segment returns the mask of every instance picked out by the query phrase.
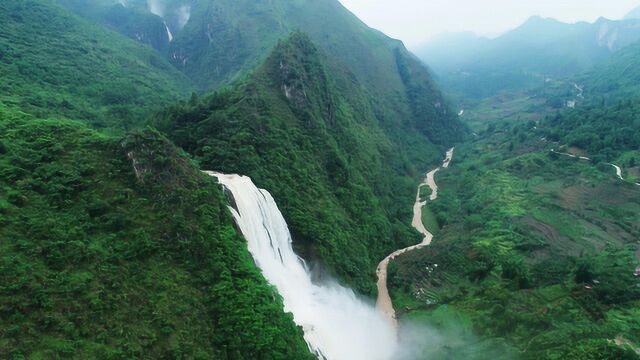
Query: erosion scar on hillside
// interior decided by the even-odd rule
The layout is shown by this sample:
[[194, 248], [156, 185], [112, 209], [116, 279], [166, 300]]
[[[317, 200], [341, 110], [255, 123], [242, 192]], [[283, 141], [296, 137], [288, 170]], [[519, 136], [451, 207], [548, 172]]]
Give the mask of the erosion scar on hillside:
[[423, 241], [419, 244], [398, 250], [392, 253], [379, 263], [377, 270], [377, 275], [378, 279], [377, 284], [378, 293], [377, 304], [377, 309], [383, 314], [397, 327], [397, 321], [395, 311], [387, 287], [387, 269], [390, 261], [402, 254], [422, 248], [429, 245], [433, 238], [433, 234], [427, 230], [422, 221], [422, 208], [426, 205], [427, 201], [422, 201], [420, 194], [422, 186], [428, 186], [431, 190], [430, 201], [436, 200], [438, 196], [438, 188], [435, 179], [435, 174], [443, 168], [448, 168], [454, 153], [454, 147], [447, 152], [442, 165], [428, 173], [423, 181], [418, 187], [415, 203], [413, 209], [413, 215], [412, 226], [424, 236]]

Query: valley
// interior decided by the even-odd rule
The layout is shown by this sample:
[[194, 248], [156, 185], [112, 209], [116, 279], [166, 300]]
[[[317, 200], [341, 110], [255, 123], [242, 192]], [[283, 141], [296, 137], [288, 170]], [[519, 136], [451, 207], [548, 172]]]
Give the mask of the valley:
[[438, 187], [435, 181], [435, 174], [441, 170], [448, 168], [453, 158], [454, 148], [446, 152], [446, 157], [443, 161], [442, 166], [435, 169], [426, 174], [424, 181], [418, 187], [415, 203], [413, 207], [413, 215], [412, 226], [425, 237], [420, 244], [415, 245], [395, 251], [381, 261], [377, 268], [376, 274], [378, 278], [377, 283], [378, 298], [376, 303], [377, 309], [381, 312], [397, 327], [397, 320], [392, 301], [390, 297], [387, 285], [388, 269], [389, 263], [399, 256], [404, 254], [424, 247], [430, 245], [434, 235], [426, 229], [423, 223], [422, 209], [427, 204], [427, 200], [423, 200], [422, 189], [426, 185], [430, 190], [429, 200], [432, 201], [436, 200], [438, 196]]
[[24, 0], [0, 2], [0, 241], [0, 359], [437, 360], [441, 359], [498, 360], [640, 360], [640, 55], [640, 21], [635, 10], [625, 17], [568, 23], [538, 15], [492, 39], [466, 33], [438, 36], [425, 46], [411, 44], [416, 56], [401, 42], [370, 26], [351, 12], [348, 0]]

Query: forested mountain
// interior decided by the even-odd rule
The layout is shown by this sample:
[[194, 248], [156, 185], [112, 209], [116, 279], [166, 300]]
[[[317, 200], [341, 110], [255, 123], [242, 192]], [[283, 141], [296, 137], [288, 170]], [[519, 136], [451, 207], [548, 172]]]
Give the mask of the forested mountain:
[[[65, 6], [85, 16], [105, 22], [104, 11], [156, 14], [166, 22], [173, 35], [167, 58], [203, 89], [211, 89], [237, 80], [242, 84], [214, 96], [216, 105], [195, 101], [187, 103], [175, 114], [151, 123], [169, 133], [174, 141], [198, 157], [203, 167], [252, 175], [258, 185], [270, 189], [279, 203], [297, 202], [289, 214], [299, 240], [322, 245], [308, 247], [309, 256], [316, 256], [326, 263], [344, 279], [355, 281], [360, 289], [370, 293], [376, 261], [397, 241], [405, 242], [412, 238], [404, 224], [410, 216], [407, 206], [400, 206], [393, 194], [398, 194], [409, 201], [412, 192], [409, 179], [438, 159], [444, 147], [462, 139], [465, 130], [432, 80], [428, 70], [401, 43], [369, 28], [335, 0], [309, 1], [162, 1], [154, 2], [132, 1], [122, 2], [96, 1], [102, 15], [85, 11], [81, 2], [65, 0]], [[319, 131], [304, 134], [304, 144], [313, 144], [312, 154], [295, 164], [275, 162], [269, 157], [282, 147], [280, 162], [288, 158], [283, 154], [300, 152], [298, 143], [287, 144], [279, 133], [302, 124], [305, 130], [313, 123], [322, 124]], [[304, 190], [322, 185], [322, 192], [337, 195], [335, 210], [331, 200], [310, 208], [319, 198]], [[216, 132], [203, 126], [202, 121], [220, 113], [242, 121], [238, 123], [224, 117], [216, 120]], [[171, 18], [186, 7], [189, 19], [179, 29], [171, 25]], [[272, 60], [279, 57], [291, 63], [291, 69], [279, 74], [277, 68], [284, 65]], [[278, 43], [294, 30], [302, 31], [292, 40], [299, 45]], [[389, 173], [403, 177], [396, 190], [392, 178], [384, 178]], [[268, 57], [274, 45], [288, 54]], [[248, 97], [261, 105], [255, 110], [243, 101]], [[294, 182], [291, 175], [306, 168], [304, 177]], [[310, 177], [312, 173], [329, 174], [322, 182]], [[314, 110], [300, 110], [313, 98]], [[330, 221], [319, 221], [313, 213], [320, 213]], [[265, 65], [252, 75], [253, 69], [265, 60]], [[275, 128], [265, 127], [273, 122], [282, 124]], [[289, 193], [277, 193], [286, 184]], [[255, 141], [272, 139], [258, 146]], [[241, 100], [242, 107], [230, 106]], [[256, 154], [243, 153], [245, 147]], [[335, 131], [329, 137], [325, 128]], [[372, 226], [360, 226], [359, 221]]]
[[169, 50], [169, 45], [173, 38], [173, 32], [180, 28], [178, 23], [165, 20], [160, 16], [151, 12], [147, 6], [147, 1], [130, 1], [122, 2], [111, 0], [96, 0], [92, 1], [80, 0], [57, 0], [59, 4], [71, 10], [82, 17], [111, 29], [139, 42], [152, 47], [166, 57]]
[[544, 128], [549, 139], [584, 150], [594, 158], [596, 162], [615, 162], [625, 167], [633, 168], [637, 166], [636, 161], [640, 159], [640, 123], [638, 119], [640, 96], [640, 44], [634, 44], [623, 49], [616, 53], [606, 62], [585, 73], [576, 76], [574, 80], [582, 90], [580, 95], [563, 93], [555, 95], [566, 101], [571, 98], [576, 104], [575, 109], [570, 109], [548, 116]]
[[205, 98], [184, 103], [168, 109], [152, 123], [179, 145], [194, 155], [204, 168], [250, 175], [259, 186], [270, 189], [283, 211], [304, 253], [318, 257], [343, 279], [349, 280], [365, 292], [372, 291], [374, 268], [379, 260], [399, 243], [409, 244], [417, 239], [409, 228], [410, 206], [415, 176], [439, 158], [441, 151], [428, 140], [439, 125], [450, 126], [437, 133], [441, 141], [454, 141], [458, 125], [446, 112], [446, 108], [434, 109], [429, 117], [434, 123], [414, 123], [409, 119], [396, 123], [380, 121], [364, 88], [347, 69], [335, 66], [328, 57], [315, 47], [308, 36], [297, 32], [289, 39], [278, 44], [276, 49], [256, 72], [238, 85]]
[[[367, 27], [336, 1], [169, 1], [163, 2], [127, 1], [27, 0], [0, 3], [0, 165], [0, 263], [4, 279], [0, 284], [0, 358], [143, 358], [304, 359], [310, 356], [306, 343], [275, 290], [266, 283], [231, 219], [226, 198], [214, 181], [200, 173], [202, 169], [242, 173], [273, 193], [291, 226], [297, 250], [308, 260], [324, 264], [331, 273], [366, 295], [373, 295], [375, 264], [391, 250], [419, 241], [408, 225], [417, 176], [440, 159], [445, 148], [464, 138], [466, 131], [425, 68], [401, 43]], [[169, 139], [152, 129], [128, 131], [145, 124], [159, 128]], [[211, 95], [192, 93], [223, 87]]]
[[81, 119], [97, 127], [125, 128], [140, 123], [140, 119], [154, 109], [187, 95], [191, 87], [190, 81], [153, 50], [147, 48], [116, 33], [82, 20], [47, 0], [26, 0], [22, 1], [3, 1], [0, 5], [0, 70], [3, 80], [0, 84], [0, 101], [40, 117], [52, 115]]
[[502, 91], [515, 91], [543, 86], [548, 79], [565, 78], [585, 71], [597, 64], [604, 62], [617, 51], [640, 40], [640, 20], [632, 19], [615, 21], [601, 18], [593, 24], [584, 22], [569, 24], [537, 16], [531, 18], [521, 26], [495, 39], [465, 36], [449, 36], [427, 45], [417, 51], [420, 57], [430, 65], [440, 77], [443, 85], [460, 95], [473, 98], [481, 98], [491, 96]]
[[[368, 27], [346, 9], [336, 0], [304, 0], [298, 1], [278, 0], [266, 2], [243, 0], [189, 1], [183, 0], [151, 1], [147, 11], [162, 15], [174, 34], [166, 58], [204, 90], [213, 89], [240, 79], [265, 60], [279, 39], [285, 38], [293, 31], [305, 32], [318, 48], [327, 54], [335, 69], [347, 68], [355, 80], [363, 87], [367, 97], [377, 100], [369, 104], [379, 119], [391, 124], [407, 120], [428, 125], [435, 133], [429, 139], [438, 144], [441, 138], [437, 133], [448, 130], [455, 121], [455, 114], [447, 114], [449, 124], [435, 124], [439, 117], [433, 114], [441, 109], [448, 112], [448, 106], [435, 87], [427, 70], [413, 55], [408, 52], [402, 43]], [[116, 4], [106, 8], [139, 13], [144, 11], [143, 1], [128, 1], [123, 4]], [[188, 12], [187, 20], [182, 27], [171, 26], [177, 14]], [[59, 0], [79, 12], [79, 2], [72, 0]], [[460, 130], [456, 129], [442, 140], [460, 139]]]
[[284, 314], [279, 296], [265, 281], [248, 253], [244, 239], [235, 230], [221, 189], [176, 148], [155, 131], [134, 132], [120, 138], [102, 135], [76, 122], [52, 119], [42, 120], [0, 105], [0, 305], [0, 358], [65, 358], [88, 359], [142, 358], [240, 359], [271, 358], [301, 359], [310, 358], [301, 330], [294, 325], [291, 314]]

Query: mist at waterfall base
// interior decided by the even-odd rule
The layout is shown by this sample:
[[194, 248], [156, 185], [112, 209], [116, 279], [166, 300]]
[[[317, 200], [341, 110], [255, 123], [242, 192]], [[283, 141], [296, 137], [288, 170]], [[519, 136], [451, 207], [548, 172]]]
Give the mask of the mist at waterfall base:
[[426, 326], [424, 322], [403, 321], [397, 330], [376, 308], [374, 304], [358, 297], [352, 290], [340, 285], [323, 274], [314, 284], [314, 277], [305, 264], [293, 251], [291, 237], [286, 222], [269, 192], [257, 188], [249, 177], [206, 172], [218, 180], [230, 194], [231, 211], [237, 224], [247, 241], [248, 249], [268, 282], [276, 288], [283, 299], [285, 311], [293, 313], [296, 324], [302, 327], [309, 347], [320, 359], [335, 360], [400, 360], [437, 359], [459, 357], [471, 360], [480, 359], [487, 354], [493, 354], [495, 359], [511, 359], [501, 347], [494, 344], [481, 344], [464, 322], [451, 316], [446, 320], [446, 328]]
[[295, 323], [303, 328], [306, 340], [311, 350], [321, 359], [380, 360], [392, 359], [397, 349], [396, 333], [391, 323], [375, 310], [375, 306], [357, 297], [353, 291], [334, 282], [312, 283], [311, 275], [304, 263], [293, 251], [291, 238], [287, 225], [274, 200], [267, 191], [258, 189], [248, 177], [215, 173], [208, 173], [216, 178], [233, 196], [231, 211], [240, 229], [248, 243], [248, 248], [258, 266], [269, 283], [275, 287], [283, 299], [285, 311], [293, 313]]

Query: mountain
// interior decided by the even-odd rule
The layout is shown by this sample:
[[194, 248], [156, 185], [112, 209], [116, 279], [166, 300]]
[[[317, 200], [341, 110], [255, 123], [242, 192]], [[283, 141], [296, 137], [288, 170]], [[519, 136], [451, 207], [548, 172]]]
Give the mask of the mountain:
[[640, 61], [638, 60], [640, 55], [640, 44], [634, 44], [621, 50], [615, 54], [605, 62], [582, 74], [575, 77], [577, 82], [584, 86], [585, 95], [592, 98], [610, 98], [612, 101], [631, 98], [636, 99], [640, 93], [640, 86], [638, 85], [640, 80]]
[[[440, 78], [444, 86], [459, 94], [474, 98], [488, 97], [504, 91], [522, 90], [542, 86], [547, 79], [562, 78], [577, 74], [605, 61], [617, 51], [640, 40], [640, 20], [633, 19], [617, 21], [601, 18], [593, 24], [583, 22], [569, 24], [536, 16], [531, 18], [519, 27], [495, 39], [472, 38], [468, 36], [455, 38], [449, 37], [448, 47], [440, 40], [425, 46], [417, 51], [420, 57], [431, 66]], [[447, 47], [457, 49], [451, 53], [447, 51]]]
[[[589, 71], [574, 77], [573, 80], [582, 91], [579, 97], [570, 97], [575, 103], [576, 108], [570, 111], [561, 112], [549, 118], [545, 125], [549, 139], [555, 140], [587, 151], [596, 162], [614, 162], [624, 167], [635, 168], [636, 158], [640, 159], [640, 123], [637, 119], [637, 115], [640, 110], [640, 44], [633, 44], [613, 54], [610, 59]], [[567, 94], [559, 94], [564, 102], [567, 98]]]
[[168, 54], [170, 45], [175, 35], [184, 28], [190, 17], [191, 1], [187, 0], [177, 1], [157, 0], [153, 1], [137, 0], [55, 0], [61, 5], [81, 16], [107, 27], [141, 43], [151, 46], [164, 56]]
[[640, 19], [640, 6], [635, 8], [625, 15], [624, 19], [626, 20], [633, 19]]
[[192, 88], [191, 82], [155, 51], [108, 30], [77, 17], [49, 1], [26, 0], [3, 2], [0, 6], [0, 68], [3, 80], [0, 86], [0, 102], [18, 107], [23, 111], [42, 117], [53, 115], [85, 120], [96, 127], [126, 128], [140, 123], [145, 115], [164, 104], [187, 96]]
[[147, 130], [114, 137], [98, 133], [77, 122], [53, 119], [42, 120], [0, 105], [0, 266], [2, 270], [0, 285], [0, 358], [138, 358], [251, 359], [262, 358], [311, 359], [300, 329], [294, 325], [291, 314], [285, 314], [279, 295], [265, 281], [247, 250], [245, 241], [236, 230], [221, 189], [210, 176], [205, 176], [182, 152], [155, 131]]
[[[318, 48], [328, 55], [337, 68], [347, 67], [356, 81], [365, 88], [369, 97], [377, 99], [371, 104], [379, 117], [390, 123], [398, 123], [406, 120], [419, 123], [427, 123], [439, 117], [433, 115], [433, 107], [446, 105], [426, 68], [402, 44], [367, 26], [335, 0], [302, 0], [298, 1], [278, 0], [269, 1], [229, 0], [203, 1], [168, 0], [152, 2], [146, 8], [143, 1], [130, 1], [114, 5], [123, 11], [152, 12], [161, 16], [173, 33], [173, 39], [170, 44], [168, 59], [203, 90], [214, 89], [240, 79], [265, 60], [274, 46], [293, 31], [305, 32]], [[442, 144], [441, 138], [462, 138], [452, 133], [443, 136], [438, 132], [450, 127], [433, 123], [430, 141]], [[171, 25], [177, 14], [188, 13], [182, 28]], [[78, 11], [81, 7], [71, 4], [77, 0], [59, 0]], [[89, 3], [106, 2], [110, 0], [94, 0]], [[455, 122], [455, 115], [451, 114], [450, 121]]]
[[110, 1], [59, 0], [58, 3], [85, 18], [122, 34], [136, 41], [152, 47], [160, 53], [164, 55], [168, 54], [170, 42], [173, 36], [169, 26], [163, 18], [150, 12], [146, 5], [146, 1], [139, 3]]
[[307, 259], [321, 259], [333, 273], [367, 293], [372, 292], [374, 273], [378, 260], [399, 244], [409, 244], [418, 240], [409, 227], [411, 199], [414, 195], [414, 178], [441, 156], [441, 150], [430, 141], [430, 127], [450, 124], [451, 128], [442, 130], [443, 137], [449, 131], [455, 132], [456, 121], [446, 122], [450, 117], [443, 105], [437, 113], [431, 105], [430, 123], [414, 123], [409, 118], [399, 123], [381, 121], [364, 86], [347, 69], [336, 66], [330, 57], [317, 48], [309, 37], [297, 32], [288, 39], [279, 43], [263, 65], [239, 84], [208, 97], [171, 107], [153, 121], [152, 125], [168, 135], [170, 139], [193, 155], [204, 168], [250, 176], [258, 186], [268, 189], [274, 195], [292, 230], [296, 244]]
[[[365, 26], [336, 1], [267, 2], [160, 2], [150, 7], [143, 1], [94, 1], [92, 6], [76, 0], [29, 0], [0, 4], [0, 67], [5, 81], [0, 85], [0, 223], [2, 280], [0, 357], [306, 359], [310, 351], [276, 291], [266, 283], [232, 222], [221, 187], [199, 171], [207, 169], [250, 175], [258, 185], [271, 191], [291, 226], [297, 252], [366, 295], [374, 294], [376, 263], [394, 249], [420, 241], [409, 226], [416, 179], [440, 158], [446, 148], [463, 139], [466, 131], [423, 65], [401, 43]], [[123, 132], [149, 122], [167, 135], [169, 139], [152, 129]], [[286, 19], [287, 26], [271, 35], [264, 29]], [[191, 92], [215, 87], [218, 91], [207, 96]], [[189, 58], [177, 57], [176, 48]]]

